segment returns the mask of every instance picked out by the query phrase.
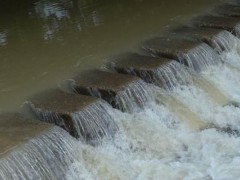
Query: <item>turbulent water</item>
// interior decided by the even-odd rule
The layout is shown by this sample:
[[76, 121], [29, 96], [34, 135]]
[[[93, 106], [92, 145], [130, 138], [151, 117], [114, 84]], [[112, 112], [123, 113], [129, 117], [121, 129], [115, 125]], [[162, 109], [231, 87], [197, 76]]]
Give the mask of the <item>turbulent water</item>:
[[[9, 179], [31, 177], [30, 179], [40, 176], [48, 178], [73, 179], [177, 179], [238, 179], [240, 175], [240, 109], [237, 105], [240, 101], [240, 41], [226, 32], [216, 37], [215, 42], [220, 45], [212, 55], [208, 48], [199, 49], [195, 57], [195, 52], [187, 58], [207, 58], [201, 66], [201, 72], [188, 74], [193, 76], [192, 80], [187, 74], [188, 70], [184, 69], [181, 83], [176, 85], [177, 79], [171, 78], [172, 84], [171, 88], [161, 89], [152, 85], [148, 85], [140, 81], [118, 95], [118, 100], [124, 108], [129, 110], [125, 113], [117, 109], [107, 108], [106, 112], [112, 117], [119, 128], [113, 139], [103, 138], [101, 145], [95, 147], [75, 140], [59, 129], [54, 132], [31, 141], [18, 153], [14, 153], [0, 162], [0, 178]], [[164, 74], [161, 69], [156, 75]], [[141, 104], [141, 108], [137, 108], [137, 104]], [[172, 77], [166, 72], [165, 76]], [[229, 42], [227, 37], [232, 38]], [[129, 98], [133, 97], [134, 101]]]
[[[181, 84], [167, 93], [162, 90], [155, 87], [155, 91], [153, 100], [148, 102], [142, 110], [131, 114], [127, 113], [123, 113], [117, 110], [112, 112], [119, 127], [119, 131], [112, 142], [106, 141], [102, 146], [94, 147], [83, 145], [82, 150], [84, 153], [84, 160], [74, 165], [72, 171], [79, 166], [83, 166], [87, 169], [86, 174], [79, 172], [79, 177], [83, 176], [95, 179], [197, 179], [238, 179], [240, 172], [240, 152], [239, 154], [240, 142], [239, 134], [240, 126], [240, 109], [230, 103], [233, 101], [240, 102], [239, 95], [240, 91], [239, 84], [240, 77], [238, 68], [240, 64], [238, 50], [238, 45], [233, 45], [230, 49], [222, 51], [217, 57], [221, 63], [203, 68], [199, 75], [199, 79], [192, 83], [185, 85]], [[182, 103], [188, 111], [190, 111], [207, 126], [201, 130], [192, 129], [187, 122], [183, 122], [178, 113], [173, 113], [171, 107], [177, 108], [175, 102]], [[218, 92], [223, 97], [225, 104], [218, 101], [213, 95]], [[162, 97], [172, 97], [173, 103], [169, 106], [165, 105], [169, 102]], [[204, 89], [199, 82], [207, 83]], [[229, 63], [235, 64], [233, 68]], [[77, 179], [77, 176], [69, 179]], [[213, 87], [208, 89], [209, 85]]]

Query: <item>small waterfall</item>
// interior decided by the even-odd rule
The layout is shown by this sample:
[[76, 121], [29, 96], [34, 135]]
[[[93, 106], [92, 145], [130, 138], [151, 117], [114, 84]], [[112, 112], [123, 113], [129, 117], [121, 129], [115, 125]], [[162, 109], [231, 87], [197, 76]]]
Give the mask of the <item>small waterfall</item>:
[[184, 66], [179, 63], [175, 61], [171, 61], [171, 62], [155, 70], [154, 70], [153, 74], [157, 76], [154, 76], [153, 83], [160, 86], [161, 87], [163, 86], [164, 89], [171, 90], [178, 85], [184, 85], [192, 83], [192, 79], [191, 74]]
[[77, 141], [75, 139], [68, 135], [68, 133], [57, 127], [48, 130], [43, 134], [37, 137], [30, 140], [24, 144], [12, 151], [2, 156], [0, 162], [0, 179], [6, 180], [17, 179], [64, 179], [65, 176], [71, 164], [81, 159], [80, 158], [78, 151]]
[[[124, 87], [124, 90], [117, 92], [117, 94], [110, 92], [107, 93], [107, 95], [109, 100], [114, 102], [109, 102], [115, 107], [123, 111], [132, 112], [139, 108], [143, 108], [147, 102], [151, 99], [152, 99], [152, 95], [151, 88], [145, 83], [141, 80], [139, 80], [132, 83], [131, 83]], [[102, 93], [97, 89], [89, 88], [88, 91], [90, 95], [97, 97], [102, 98]], [[80, 92], [74, 82], [72, 82], [71, 86], [73, 90], [77, 93]]]
[[178, 57], [181, 63], [184, 63], [186, 60], [189, 67], [199, 72], [207, 68], [212, 65], [219, 64], [221, 61], [221, 59], [217, 54], [211, 47], [206, 44], [202, 44], [192, 49], [186, 53], [185, 54], [181, 53], [178, 54]]
[[116, 96], [116, 98], [117, 106], [124, 111], [124, 110], [130, 112], [134, 112], [137, 106], [138, 107], [143, 108], [147, 102], [151, 100], [152, 98], [151, 90], [152, 92], [151, 86], [148, 85], [141, 80], [140, 80], [130, 84], [129, 85], [129, 86], [124, 89], [126, 90], [119, 92]]
[[[176, 61], [169, 61], [169, 62], [161, 66], [156, 69], [150, 71], [148, 70], [137, 71], [137, 72], [132, 68], [124, 68], [124, 73], [129, 74], [136, 76], [138, 76], [146, 81], [146, 82], [155, 84], [155, 85], [160, 87], [168, 91], [172, 91], [180, 86], [194, 85], [201, 89], [203, 89], [216, 103], [220, 105], [224, 105], [228, 104], [230, 100], [229, 99], [225, 94], [221, 92], [213, 85], [205, 79], [198, 73], [197, 73], [193, 70], [183, 65]], [[116, 67], [118, 63], [112, 62], [103, 67], [111, 71], [119, 71]], [[122, 70], [119, 72], [122, 73]]]
[[[171, 90], [178, 85], [192, 83], [192, 79], [191, 74], [187, 69], [186, 67], [176, 61], [172, 60], [156, 69], [150, 70], [144, 70], [138, 71], [136, 72], [133, 68], [129, 67], [130, 68], [124, 68], [124, 73], [129, 74], [140, 77], [142, 79], [148, 83], [151, 83], [156, 85], [167, 90]], [[116, 67], [116, 63], [112, 62], [110, 62], [103, 68], [113, 71], [119, 72]], [[122, 73], [121, 70], [120, 73]]]
[[[110, 113], [111, 110], [109, 105], [103, 101], [98, 101], [85, 107], [78, 112], [69, 113], [69, 116], [64, 115], [60, 115], [54, 112], [38, 108], [36, 108], [31, 102], [30, 105], [31, 108], [38, 118], [46, 122], [50, 123], [54, 123], [70, 132], [73, 136], [78, 138], [83, 141], [94, 145], [100, 143], [103, 137], [113, 137], [118, 128], [112, 117]], [[73, 133], [70, 129], [74, 129]]]
[[240, 51], [240, 41], [237, 37], [233, 35], [229, 32], [227, 31], [223, 31], [223, 32], [218, 34], [218, 35], [213, 38], [213, 42], [217, 48], [216, 49], [221, 56], [222, 59], [224, 63], [228, 64], [232, 68], [240, 70], [240, 59], [239, 55]]
[[235, 50], [239, 47], [239, 39], [237, 38], [229, 32], [224, 30], [224, 31], [221, 32], [212, 38], [213, 46], [216, 47], [216, 51], [220, 54], [224, 52], [227, 52]]

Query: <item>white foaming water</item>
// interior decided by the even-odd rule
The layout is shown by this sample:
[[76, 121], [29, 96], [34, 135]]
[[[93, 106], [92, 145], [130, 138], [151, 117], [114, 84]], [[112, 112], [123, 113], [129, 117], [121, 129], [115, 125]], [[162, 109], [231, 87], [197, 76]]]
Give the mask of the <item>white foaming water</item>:
[[[221, 106], [214, 101], [208, 94], [196, 85], [191, 83], [173, 89], [171, 94], [182, 102], [194, 112], [198, 114], [205, 123], [210, 125], [214, 124], [217, 129], [213, 128], [198, 131], [190, 129], [167, 108], [162, 105], [151, 102], [140, 112], [131, 114], [123, 113], [116, 110], [113, 114], [119, 127], [119, 131], [115, 137], [114, 142], [107, 142], [101, 146], [95, 148], [85, 145], [83, 146], [85, 167], [90, 174], [95, 179], [192, 179], [237, 179], [240, 174], [240, 155], [239, 151], [240, 145], [240, 137], [233, 135], [227, 133], [231, 131], [223, 132], [221, 128], [226, 128], [228, 127], [239, 130], [240, 118], [240, 113], [239, 109], [233, 106]], [[236, 69], [234, 70], [227, 65], [221, 63], [205, 70], [203, 76], [218, 86], [219, 90], [235, 98], [239, 92], [239, 73]]]
[[240, 84], [239, 85], [240, 79], [240, 75], [239, 71], [227, 65], [221, 64], [223, 65], [216, 66], [202, 73], [204, 77], [210, 81], [214, 84], [225, 93], [233, 99], [239, 102], [240, 102], [240, 96], [239, 92]]
[[179, 88], [176, 88], [174, 92], [176, 97], [194, 112], [198, 114], [206, 123], [214, 125], [218, 127], [224, 128], [229, 127], [236, 130], [236, 129], [240, 130], [240, 118], [239, 120], [240, 114], [240, 109], [231, 105], [220, 106], [220, 105], [215, 103], [213, 99], [201, 89], [195, 86], [191, 85], [192, 86], [183, 86]]
[[82, 145], [83, 156], [84, 160], [79, 164], [74, 165], [80, 167], [84, 164], [85, 168], [91, 177], [95, 179], [183, 179], [204, 179], [235, 178], [239, 176], [240, 164], [240, 157], [239, 153], [240, 141], [239, 137], [231, 136], [225, 133], [219, 132], [214, 129], [208, 129], [201, 131], [192, 131], [183, 126], [172, 113], [162, 106], [158, 106], [152, 102], [147, 105], [144, 111], [132, 114], [128, 114], [117, 111], [113, 112], [120, 129], [115, 137], [114, 142], [107, 142], [101, 146], [93, 147], [86, 145]]
[[221, 57], [223, 61], [231, 66], [235, 67], [240, 68], [240, 55], [239, 57], [240, 49], [240, 41], [237, 37], [233, 35], [229, 32], [228, 31], [224, 31], [220, 33], [217, 36], [213, 37], [212, 41], [213, 41], [215, 47], [219, 54], [221, 54]]

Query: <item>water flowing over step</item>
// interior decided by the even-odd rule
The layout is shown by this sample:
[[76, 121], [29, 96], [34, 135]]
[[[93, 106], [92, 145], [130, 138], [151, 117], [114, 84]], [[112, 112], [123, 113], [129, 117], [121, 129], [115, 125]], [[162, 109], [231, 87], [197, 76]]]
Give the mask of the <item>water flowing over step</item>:
[[58, 89], [54, 89], [36, 95], [30, 99], [28, 103], [30, 107], [38, 119], [49, 123], [53, 123], [61, 127], [67, 131], [73, 136], [82, 140], [88, 143], [93, 144], [100, 143], [103, 137], [113, 137], [118, 128], [108, 111], [110, 107], [107, 103], [100, 99], [88, 96], [65, 93]]
[[128, 75], [116, 74], [117, 73], [106, 72], [98, 70], [93, 70], [91, 71], [84, 72], [75, 77], [71, 85], [72, 89], [77, 93], [82, 94], [89, 95], [101, 98], [105, 100], [111, 104], [115, 108], [119, 109], [123, 111], [131, 112], [135, 111], [137, 107], [142, 108], [151, 97], [151, 89], [147, 87], [145, 83], [140, 79], [136, 77]]
[[[224, 106], [233, 103], [215, 87], [199, 75], [177, 62], [169, 59], [161, 58], [156, 58], [138, 54], [132, 53], [126, 53], [112, 58], [114, 61], [107, 64], [107, 67], [118, 72], [126, 74], [130, 74], [138, 76], [147, 82], [153, 83], [161, 88], [163, 88], [170, 92], [164, 92], [160, 89], [156, 89], [156, 98], [158, 102], [168, 108], [171, 112], [177, 116], [184, 122], [190, 125], [191, 128], [202, 129], [208, 127], [208, 123], [212, 124], [212, 121], [208, 119], [209, 120], [203, 120], [191, 111], [188, 107], [190, 103], [186, 104], [183, 104], [181, 98], [179, 100], [175, 98], [175, 89], [189, 88], [193, 91], [197, 88], [201, 92], [202, 90], [207, 94], [209, 99], [220, 106]], [[167, 84], [162, 82], [173, 82]], [[193, 92], [192, 92], [192, 96], [195, 96]], [[206, 124], [202, 123], [204, 121], [206, 122]], [[217, 125], [214, 127], [218, 129]], [[168, 65], [171, 64], [171, 66]]]
[[74, 148], [75, 140], [63, 130], [47, 123], [43, 123], [36, 120], [27, 119], [19, 114], [0, 114], [0, 119], [0, 179], [4, 180], [25, 179], [37, 179], [41, 178], [46, 179], [61, 179], [65, 177], [65, 174], [72, 163], [78, 159], [76, 152], [76, 146]]
[[175, 38], [186, 39], [192, 39], [204, 42], [208, 44], [210, 46], [216, 51], [220, 54], [223, 52], [227, 52], [232, 51], [232, 50], [237, 48], [239, 40], [239, 39], [229, 32], [225, 30], [208, 28], [199, 28], [187, 26], [181, 26], [170, 30], [167, 33], [167, 35], [172, 37], [173, 35]]
[[[231, 94], [233, 88], [240, 100], [240, 72], [237, 66], [240, 60], [239, 41], [231, 32], [240, 37], [240, 31], [239, 18], [240, 8], [229, 4], [217, 6], [212, 12], [217, 16], [208, 15], [194, 20], [195, 27], [183, 26], [171, 30], [164, 36], [151, 39], [143, 42], [143, 48], [150, 56], [133, 53], [127, 53], [113, 57], [103, 70], [95, 70], [84, 72], [73, 78], [70, 82], [71, 93], [64, 92], [58, 89], [52, 89], [35, 95], [26, 103], [38, 120], [25, 119], [21, 114], [0, 114], [0, 180], [18, 179], [138, 179], [237, 179], [240, 175], [240, 158], [239, 154], [240, 144], [240, 109], [232, 105], [226, 106], [231, 99], [223, 93]], [[212, 84], [214, 81], [220, 84], [217, 88]], [[235, 60], [228, 58], [234, 53]], [[97, 147], [91, 145], [103, 143]]]
[[190, 73], [179, 63], [174, 60], [158, 57], [152, 57], [138, 54], [134, 53], [126, 53], [115, 57], [111, 59], [111, 62], [107, 63], [106, 68], [110, 70], [125, 74], [130, 74], [139, 77], [148, 83], [152, 83], [164, 89], [169, 90], [173, 89], [175, 86], [183, 84], [188, 84], [192, 82], [192, 78]]
[[211, 47], [204, 43], [183, 39], [164, 37], [157, 37], [155, 38], [149, 39], [142, 43], [142, 48], [153, 55], [154, 56], [166, 57], [167, 58], [174, 59], [187, 66], [199, 72], [200, 71], [212, 65], [219, 63], [220, 61], [218, 58], [216, 53]]
[[204, 79], [198, 74], [186, 67], [176, 61], [164, 58], [158, 57], [152, 57], [138, 54], [134, 53], [126, 53], [121, 55], [114, 57], [111, 62], [110, 62], [105, 66], [109, 69], [121, 73], [134, 75], [139, 77], [148, 83], [152, 83], [168, 91], [172, 91], [173, 89], [178, 87], [182, 85], [195, 85], [200, 88], [204, 90], [217, 104], [221, 105], [225, 105], [229, 103], [229, 99], [222, 94], [219, 90]]
[[205, 15], [197, 17], [192, 20], [192, 24], [197, 27], [205, 27], [210, 28], [223, 29], [228, 31], [231, 32], [238, 37], [240, 37], [240, 20], [239, 18], [229, 17], [221, 17], [209, 15]]

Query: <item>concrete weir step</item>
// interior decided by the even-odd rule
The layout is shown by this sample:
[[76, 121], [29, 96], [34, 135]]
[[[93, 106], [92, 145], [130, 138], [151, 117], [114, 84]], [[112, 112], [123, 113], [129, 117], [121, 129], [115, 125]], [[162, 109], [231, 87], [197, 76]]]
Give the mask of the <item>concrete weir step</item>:
[[107, 113], [108, 104], [100, 99], [93, 97], [82, 95], [72, 94], [64, 92], [58, 89], [53, 89], [37, 94], [29, 99], [29, 105], [32, 110], [39, 120], [47, 122], [53, 123], [61, 127], [67, 131], [73, 136], [82, 140], [88, 143], [93, 144], [101, 140], [102, 137], [107, 136], [113, 136], [117, 129], [118, 129], [112, 118], [108, 112]]
[[217, 6], [213, 8], [211, 12], [217, 14], [221, 16], [237, 17], [240, 17], [240, 5], [227, 3], [225, 3], [223, 4], [217, 5]]
[[[144, 80], [145, 82], [154, 84], [162, 88], [167, 89], [168, 89], [175, 85], [170, 76], [174, 76], [176, 82], [178, 78], [177, 74], [179, 73], [175, 71], [174, 66], [179, 63], [175, 61], [167, 58], [159, 57], [154, 57], [143, 55], [142, 55], [135, 53], [125, 53], [120, 55], [116, 56], [111, 59], [111, 62], [107, 63], [107, 68], [113, 71], [124, 74], [129, 74], [140, 77], [140, 78]], [[172, 74], [166, 74], [168, 73], [168, 72]], [[169, 77], [165, 77], [168, 76], [169, 75]]]
[[16, 113], [8, 113], [6, 114], [0, 114], [0, 159], [2, 155], [3, 156], [4, 156], [13, 151], [23, 144], [27, 142], [27, 141], [36, 137], [44, 133], [54, 127], [53, 126], [53, 125], [46, 123], [40, 122], [36, 120], [29, 119], [20, 114]]
[[231, 32], [238, 37], [240, 37], [240, 20], [239, 18], [229, 17], [223, 17], [208, 15], [205, 15], [197, 17], [192, 20], [192, 24], [197, 27], [205, 27], [210, 28], [223, 29], [228, 31]]
[[[146, 41], [142, 43], [142, 48], [148, 53], [149, 53], [154, 56], [165, 57], [167, 58], [176, 60], [182, 64], [183, 64], [199, 72], [209, 64], [214, 64], [215, 62], [214, 58], [213, 58], [211, 53], [212, 49], [205, 43], [193, 40], [188, 39], [165, 36], [163, 37], [157, 37], [147, 40]], [[208, 56], [209, 59], [205, 59], [207, 58], [204, 56]]]
[[214, 49], [218, 51], [219, 53], [223, 51], [228, 50], [222, 43], [217, 40], [220, 36], [234, 36], [227, 31], [222, 29], [203, 28], [199, 27], [181, 26], [173, 29], [171, 29], [166, 33], [167, 35], [172, 37], [173, 36], [177, 38], [186, 39], [191, 39], [206, 43]]
[[99, 97], [105, 100], [109, 103], [115, 108], [119, 109], [123, 111], [133, 111], [134, 106], [139, 107], [143, 107], [147, 99], [145, 92], [146, 90], [141, 86], [144, 86], [140, 78], [133, 76], [120, 74], [98, 70], [90, 70], [79, 74], [78, 76], [74, 77], [74, 81], [71, 85], [72, 89], [77, 93], [92, 96]]

